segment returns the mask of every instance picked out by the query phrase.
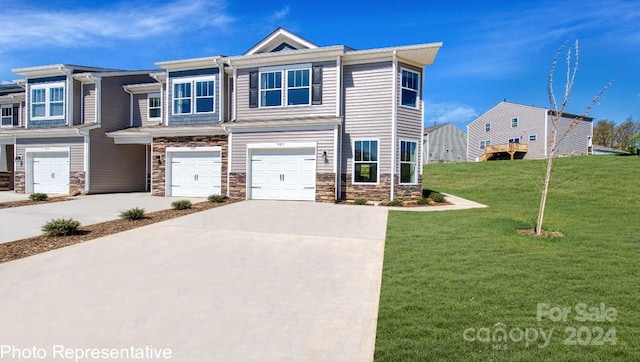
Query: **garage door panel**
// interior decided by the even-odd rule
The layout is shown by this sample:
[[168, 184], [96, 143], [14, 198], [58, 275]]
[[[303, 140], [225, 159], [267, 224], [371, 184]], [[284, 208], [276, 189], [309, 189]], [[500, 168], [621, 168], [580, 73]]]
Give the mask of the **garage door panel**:
[[70, 172], [69, 167], [69, 154], [66, 152], [50, 152], [45, 153], [34, 153], [32, 156], [31, 174], [33, 192], [37, 192], [57, 194], [67, 194], [69, 191], [69, 178]]
[[220, 152], [203, 151], [196, 151], [192, 152], [175, 152], [171, 154], [171, 196], [205, 197], [212, 194], [221, 194], [221, 169]]
[[251, 187], [253, 199], [305, 200], [315, 201], [315, 149], [271, 149], [267, 150], [254, 150], [251, 159]]

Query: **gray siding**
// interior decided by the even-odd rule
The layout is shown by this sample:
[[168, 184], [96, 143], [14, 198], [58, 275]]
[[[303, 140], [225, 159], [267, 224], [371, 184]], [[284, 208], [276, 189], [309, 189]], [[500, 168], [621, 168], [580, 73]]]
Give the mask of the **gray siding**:
[[148, 114], [148, 96], [145, 92], [145, 94], [133, 94], [133, 126], [138, 127], [142, 126], [143, 122], [147, 120]]
[[[270, 143], [287, 142], [306, 143], [313, 142], [317, 144], [317, 172], [322, 173], [329, 173], [333, 172], [333, 161], [335, 156], [334, 147], [334, 130], [309, 130], [307, 131], [258, 132], [246, 133], [233, 133], [231, 154], [232, 160], [231, 172], [247, 172], [247, 145], [251, 143]], [[327, 152], [329, 162], [326, 165], [323, 161], [323, 151]]]
[[[416, 141], [418, 146], [417, 155], [422, 152], [421, 137], [423, 131], [422, 106], [420, 101], [422, 98], [422, 81], [423, 73], [421, 69], [404, 64], [399, 64], [397, 70], [396, 77], [397, 113], [397, 120], [396, 133], [397, 137], [396, 144], [396, 173], [398, 173], [400, 168], [400, 140]], [[408, 69], [420, 73], [420, 88], [418, 94], [418, 107], [417, 109], [401, 105], [402, 68]]]
[[[562, 117], [559, 124], [557, 141], [558, 145], [556, 149], [555, 154], [559, 156], [564, 155], [584, 155], [588, 154], [588, 148], [589, 138], [592, 137], [592, 122], [585, 120], [578, 121], [573, 128], [570, 128], [572, 123], [574, 122], [574, 118]], [[551, 136], [552, 128], [553, 115], [549, 115], [549, 126], [548, 127], [549, 137]], [[563, 139], [563, 134], [568, 131], [567, 135]]]
[[423, 163], [446, 162], [462, 162], [466, 161], [466, 134], [461, 129], [450, 123], [447, 123], [425, 135], [424, 142], [424, 146]]
[[392, 105], [393, 101], [392, 93], [393, 75], [391, 62], [370, 64], [352, 65], [344, 66], [343, 86], [344, 96], [344, 124], [342, 138], [342, 150], [341, 173], [352, 173], [352, 152], [353, 140], [360, 139], [379, 139], [379, 168], [380, 174], [391, 174]]
[[73, 93], [73, 107], [72, 118], [69, 123], [73, 125], [77, 125], [81, 124], [83, 119], [82, 108], [83, 93], [82, 90], [82, 82], [75, 80], [72, 81], [73, 87], [72, 85]]
[[256, 120], [279, 119], [309, 117], [336, 116], [336, 78], [337, 74], [336, 69], [336, 65], [334, 61], [313, 63], [312, 66], [322, 66], [322, 105], [299, 106], [256, 108], [249, 108], [249, 72], [258, 71], [258, 68], [246, 69], [238, 69], [237, 90], [237, 121], [240, 122]]
[[145, 163], [146, 145], [115, 145], [112, 139], [106, 137], [103, 129], [96, 129], [90, 131], [91, 138], [90, 143], [90, 165], [89, 169], [90, 179], [90, 183], [88, 192], [93, 193], [144, 191], [146, 182], [146, 174]]
[[[167, 89], [169, 102], [167, 109], [168, 109], [168, 121], [169, 125], [186, 125], [209, 124], [215, 124], [219, 122], [219, 103], [220, 99], [219, 84], [220, 78], [219, 76], [219, 68], [212, 68], [206, 69], [177, 72], [170, 72], [170, 76]], [[173, 81], [186, 78], [200, 77], [198, 76], [210, 76], [214, 77], [214, 112], [205, 114], [173, 115]]]
[[96, 88], [95, 84], [85, 84], [83, 87], [83, 98], [84, 102], [83, 107], [83, 122], [86, 123], [95, 122], [96, 120], [95, 114], [96, 96]]
[[[545, 140], [545, 128], [546, 110], [542, 108], [517, 104], [506, 102], [501, 102], [473, 121], [467, 127], [468, 142], [467, 161], [474, 161], [484, 153], [480, 148], [480, 141], [485, 140], [490, 140], [492, 144], [508, 143], [508, 140], [512, 138], [520, 138], [520, 142], [528, 145], [528, 153], [523, 157], [528, 158], [544, 158]], [[511, 127], [511, 122], [513, 118], [518, 118], [518, 127]], [[485, 123], [491, 123], [491, 130], [488, 132], [485, 131]], [[537, 141], [529, 141], [530, 135], [537, 135]]]
[[[25, 118], [27, 127], [32, 128], [61, 127], [66, 126], [66, 119], [44, 120], [31, 120], [31, 109], [27, 103], [26, 108]], [[50, 83], [64, 82], [67, 78], [63, 75], [64, 76], [58, 76], [28, 79], [26, 90], [27, 98], [30, 102], [32, 97], [31, 92], [31, 85], [39, 85], [43, 84]], [[65, 95], [65, 116], [68, 117], [69, 115], [68, 101]]]
[[[26, 148], [66, 147], [70, 148], [70, 172], [80, 171], [84, 171], [84, 137], [61, 137], [59, 138], [33, 139], [16, 139], [16, 153], [26, 159], [25, 154]], [[23, 166], [16, 162], [16, 171], [20, 171], [24, 172], [26, 163], [23, 162]]]

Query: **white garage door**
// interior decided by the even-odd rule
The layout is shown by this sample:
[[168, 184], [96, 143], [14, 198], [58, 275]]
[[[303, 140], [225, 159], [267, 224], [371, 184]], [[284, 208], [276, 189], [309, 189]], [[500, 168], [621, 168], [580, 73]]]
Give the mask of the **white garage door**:
[[278, 149], [276, 150], [253, 150], [251, 158], [251, 199], [301, 200], [315, 201], [315, 170], [316, 158], [314, 149]]
[[34, 153], [32, 157], [32, 168], [33, 192], [57, 194], [69, 194], [69, 178], [70, 176], [69, 157], [67, 152], [53, 152], [51, 153]]
[[210, 152], [173, 152], [170, 157], [171, 161], [171, 183], [170, 188], [172, 197], [173, 196], [206, 197], [213, 194], [221, 194], [221, 161], [220, 152], [216, 151]]

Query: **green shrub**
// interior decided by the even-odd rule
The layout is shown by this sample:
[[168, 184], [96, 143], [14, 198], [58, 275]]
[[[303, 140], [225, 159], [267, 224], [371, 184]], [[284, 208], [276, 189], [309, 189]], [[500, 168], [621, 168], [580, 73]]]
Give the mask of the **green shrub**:
[[212, 194], [214, 195], [209, 195], [207, 199], [211, 202], [215, 202], [219, 203], [224, 201], [225, 197], [221, 195], [217, 194]]
[[431, 192], [428, 197], [431, 201], [438, 203], [442, 203], [446, 201], [444, 196], [441, 193], [437, 192]]
[[44, 193], [33, 193], [29, 195], [29, 199], [32, 201], [44, 201], [48, 199], [48, 195]]
[[429, 199], [427, 198], [422, 198], [416, 201], [418, 202], [415, 202], [419, 205], [427, 205], [429, 203]]
[[171, 207], [176, 210], [182, 210], [191, 208], [192, 204], [191, 201], [190, 201], [186, 199], [181, 199], [183, 200], [177, 200], [171, 203]]
[[389, 206], [396, 206], [400, 207], [403, 206], [403, 200], [397, 199], [395, 199], [389, 202]]
[[141, 219], [143, 218], [145, 214], [145, 210], [142, 208], [134, 207], [136, 208], [129, 209], [121, 212], [119, 216], [123, 219], [128, 220], [136, 220]]
[[53, 219], [42, 226], [41, 231], [42, 229], [43, 233], [49, 236], [65, 236], [74, 234], [80, 225], [79, 221], [70, 218], [68, 219], [61, 218], [59, 219]]
[[355, 204], [358, 205], [366, 205], [368, 201], [367, 199], [363, 198], [356, 198], [354, 201]]

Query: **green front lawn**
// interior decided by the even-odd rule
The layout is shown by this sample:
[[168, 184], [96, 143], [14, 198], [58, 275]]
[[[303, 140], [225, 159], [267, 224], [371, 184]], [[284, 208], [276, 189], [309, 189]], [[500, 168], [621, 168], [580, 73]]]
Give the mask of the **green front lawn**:
[[[424, 166], [424, 187], [456, 195], [489, 205], [486, 209], [424, 213], [393, 211], [389, 213], [375, 355], [377, 361], [507, 361], [520, 360], [529, 361], [556, 360], [560, 361], [635, 360], [640, 357], [640, 192], [640, 157], [590, 156], [556, 159], [544, 229], [563, 232], [567, 237], [551, 239], [517, 235], [516, 229], [534, 227], [539, 201], [539, 186], [545, 166], [543, 161], [500, 161], [479, 163], [435, 164]], [[582, 313], [582, 308], [600, 308], [602, 302], [607, 313], [604, 321], [580, 320], [584, 317], [597, 317], [596, 313]], [[538, 307], [562, 319], [561, 308], [568, 311], [564, 320], [553, 321], [546, 315], [537, 321]], [[512, 333], [501, 341], [500, 329]], [[550, 340], [546, 345], [541, 332]]]

